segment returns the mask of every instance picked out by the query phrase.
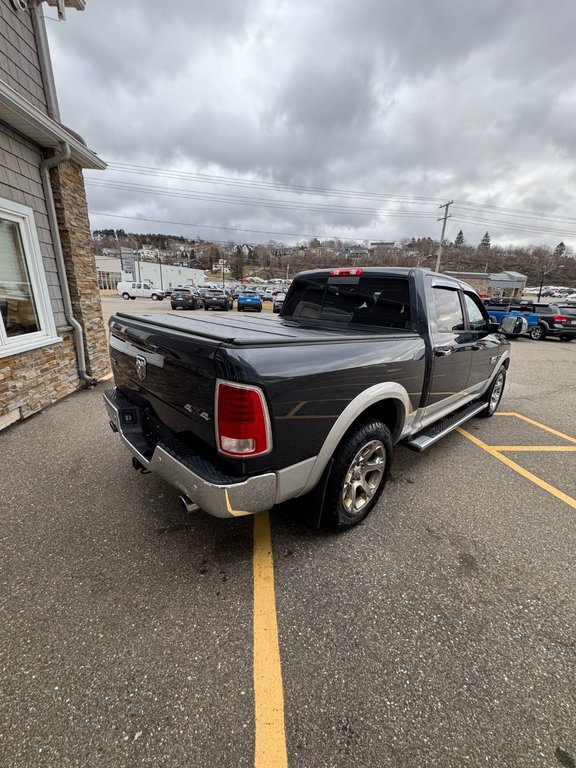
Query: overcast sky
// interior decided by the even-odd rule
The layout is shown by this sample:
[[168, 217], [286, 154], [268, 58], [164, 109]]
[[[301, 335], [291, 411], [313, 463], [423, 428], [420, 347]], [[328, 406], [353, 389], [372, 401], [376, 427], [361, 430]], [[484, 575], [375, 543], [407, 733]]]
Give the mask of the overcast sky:
[[[106, 172], [86, 172], [92, 227], [142, 232], [169, 232], [207, 239], [258, 242], [273, 239], [289, 243], [313, 236], [381, 240], [440, 235], [439, 205], [451, 199], [488, 207], [453, 206], [446, 234], [452, 240], [461, 228], [468, 243], [476, 244], [487, 229], [493, 241], [576, 245], [576, 6], [572, 0], [410, 0], [87, 0], [85, 12], [68, 11], [66, 22], [46, 20], [63, 122], [78, 132], [110, 166]], [[46, 16], [55, 17], [55, 9], [45, 7]], [[140, 168], [118, 170], [119, 163]], [[499, 209], [516, 209], [525, 215]]]

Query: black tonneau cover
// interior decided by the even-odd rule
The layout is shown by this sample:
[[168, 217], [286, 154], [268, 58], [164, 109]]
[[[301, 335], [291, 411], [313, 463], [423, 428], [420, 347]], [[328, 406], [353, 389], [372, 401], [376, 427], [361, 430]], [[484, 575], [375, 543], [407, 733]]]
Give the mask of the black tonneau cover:
[[224, 343], [236, 346], [262, 346], [284, 344], [306, 344], [312, 342], [365, 341], [369, 338], [396, 337], [405, 338], [419, 335], [411, 331], [379, 328], [338, 323], [323, 322], [319, 324], [285, 319], [238, 316], [220, 316], [212, 315], [192, 318], [170, 313], [156, 314], [137, 314], [118, 312], [111, 320], [112, 325], [115, 317], [122, 321], [142, 322], [177, 332], [193, 335], [218, 343]]

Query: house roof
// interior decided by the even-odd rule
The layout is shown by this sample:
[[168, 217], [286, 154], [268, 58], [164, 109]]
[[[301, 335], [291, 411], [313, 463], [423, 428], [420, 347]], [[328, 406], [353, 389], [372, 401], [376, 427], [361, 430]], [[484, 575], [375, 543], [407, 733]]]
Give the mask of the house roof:
[[71, 158], [83, 168], [104, 170], [107, 164], [87, 147], [81, 138], [50, 118], [4, 82], [0, 79], [0, 120], [42, 148], [57, 149], [64, 142], [70, 146], [71, 152]]

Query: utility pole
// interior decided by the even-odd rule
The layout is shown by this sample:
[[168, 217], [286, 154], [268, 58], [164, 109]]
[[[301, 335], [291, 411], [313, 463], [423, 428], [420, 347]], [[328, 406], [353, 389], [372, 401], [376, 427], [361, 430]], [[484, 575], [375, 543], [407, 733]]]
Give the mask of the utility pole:
[[435, 271], [438, 272], [440, 271], [440, 266], [443, 246], [443, 242], [445, 234], [447, 219], [451, 217], [449, 213], [449, 206], [453, 204], [453, 199], [445, 204], [438, 207], [446, 209], [442, 218], [436, 219], [439, 221], [443, 221], [440, 242], [437, 255]]

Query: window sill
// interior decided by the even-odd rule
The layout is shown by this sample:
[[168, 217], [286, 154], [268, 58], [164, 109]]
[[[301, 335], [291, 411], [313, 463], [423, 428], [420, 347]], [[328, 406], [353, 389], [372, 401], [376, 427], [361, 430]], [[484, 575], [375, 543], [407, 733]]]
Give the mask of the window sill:
[[51, 337], [45, 338], [24, 341], [8, 346], [0, 346], [0, 359], [25, 353], [36, 349], [55, 344], [60, 343], [64, 340], [60, 337]]

